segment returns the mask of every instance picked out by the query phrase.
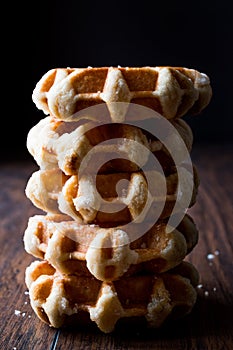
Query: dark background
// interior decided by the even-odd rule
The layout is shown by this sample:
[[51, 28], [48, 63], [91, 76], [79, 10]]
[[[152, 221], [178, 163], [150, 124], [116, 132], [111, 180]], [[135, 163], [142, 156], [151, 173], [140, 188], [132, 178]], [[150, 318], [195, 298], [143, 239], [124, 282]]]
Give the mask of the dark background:
[[231, 96], [230, 64], [232, 60], [232, 15], [229, 1], [213, 1], [209, 0], [183, 1], [91, 1], [43, 1], [26, 4], [18, 3], [7, 3], [7, 8], [2, 14], [5, 23], [2, 33], [2, 78], [5, 83], [3, 99], [1, 148], [3, 152], [1, 160], [31, 159], [26, 148], [26, 139], [29, 129], [45, 116], [42, 111], [38, 111], [31, 98], [32, 92], [37, 82], [49, 69], [63, 67], [112, 66], [116, 65], [127, 66], [181, 66], [198, 70], [205, 73], [209, 76], [213, 90], [213, 97], [207, 108], [197, 117], [187, 115], [184, 119], [191, 125], [194, 135], [194, 145], [199, 144], [232, 142], [233, 118], [230, 106]]

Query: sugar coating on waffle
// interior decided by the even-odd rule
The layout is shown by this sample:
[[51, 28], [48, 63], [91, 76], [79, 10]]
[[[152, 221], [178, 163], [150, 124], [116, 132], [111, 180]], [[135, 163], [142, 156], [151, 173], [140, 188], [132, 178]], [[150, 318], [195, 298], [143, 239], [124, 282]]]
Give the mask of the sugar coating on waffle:
[[190, 253], [197, 243], [198, 239], [198, 231], [192, 218], [186, 214], [178, 227], [170, 232], [166, 232], [166, 221], [161, 221], [147, 230], [145, 226], [131, 225], [126, 231], [124, 227], [119, 226], [114, 228], [102, 228], [96, 225], [87, 225], [79, 224], [75, 221], [70, 221], [65, 215], [36, 215], [30, 218], [24, 234], [24, 246], [26, 251], [35, 257], [47, 260], [53, 266], [62, 273], [84, 275], [91, 277], [91, 274], [101, 281], [110, 281], [117, 280], [120, 276], [124, 275], [128, 276], [137, 272], [144, 271], [164, 272], [181, 263], [185, 256]]
[[[67, 175], [72, 175], [77, 173], [85, 156], [93, 154], [87, 166], [89, 165], [89, 172], [94, 172], [90, 165], [93, 159], [102, 157], [103, 165], [99, 172], [116, 171], [138, 171], [140, 167], [145, 166], [149, 161], [151, 155], [155, 155], [163, 167], [167, 167], [172, 161], [172, 157], [169, 153], [164, 144], [169, 144], [175, 150], [180, 162], [184, 161], [186, 156], [183, 147], [186, 147], [188, 152], [192, 151], [193, 135], [190, 127], [184, 120], [178, 119], [171, 121], [172, 131], [176, 131], [177, 133], [171, 131], [165, 136], [163, 141], [159, 140], [154, 136], [149, 134], [140, 127], [127, 124], [106, 124], [102, 125], [92, 122], [69, 122], [59, 121], [51, 117], [45, 117], [32, 127], [27, 136], [27, 147], [29, 152], [34, 158], [39, 166], [43, 169], [58, 167]], [[176, 141], [179, 136], [183, 141], [184, 145], [179, 147], [179, 142]], [[110, 157], [112, 161], [105, 162]]]
[[156, 273], [135, 275], [110, 282], [103, 282], [91, 277], [63, 274], [58, 273], [47, 261], [34, 261], [31, 265], [27, 267], [25, 281], [29, 290], [29, 294], [32, 307], [39, 318], [53, 327], [57, 328], [71, 324], [76, 325], [77, 329], [79, 324], [85, 324], [85, 321], [94, 322], [100, 330], [106, 333], [112, 332], [120, 320], [126, 318], [130, 321], [130, 317], [144, 318], [149, 327], [155, 328], [159, 327], [165, 322], [168, 317], [175, 319], [182, 317], [190, 313], [196, 301], [197, 294], [195, 288], [198, 283], [199, 277], [197, 270], [189, 263], [183, 262], [173, 270], [166, 273], [156, 274]]
[[[27, 183], [25, 191], [26, 195], [32, 202], [37, 207], [46, 212], [59, 214], [60, 213], [66, 214], [80, 223], [93, 223], [102, 224], [110, 222], [115, 224], [135, 221], [142, 222], [143, 220], [156, 221], [156, 217], [161, 219], [169, 216], [173, 211], [174, 205], [179, 203], [174, 211], [185, 211], [188, 207], [192, 207], [195, 203], [199, 184], [199, 178], [195, 167], [191, 171], [183, 166], [179, 168], [179, 177], [175, 167], [167, 176], [157, 171], [125, 173], [98, 174], [94, 176], [90, 174], [85, 174], [80, 177], [78, 175], [66, 176], [59, 169], [39, 170], [34, 172], [30, 177]], [[186, 203], [186, 196], [189, 192], [191, 188], [190, 200]]]
[[196, 70], [180, 67], [161, 66], [163, 67], [107, 67], [85, 68], [62, 68], [52, 69], [43, 75], [37, 84], [33, 92], [32, 98], [38, 109], [59, 119], [65, 120], [70, 119], [80, 119], [79, 111], [97, 104], [106, 103], [109, 108], [110, 117], [113, 122], [120, 122], [124, 121], [125, 113], [125, 107], [121, 108], [115, 103], [119, 102], [140, 104], [156, 111], [168, 119], [182, 116], [188, 113], [200, 113], [208, 104], [212, 95], [212, 92], [209, 79], [207, 75]]

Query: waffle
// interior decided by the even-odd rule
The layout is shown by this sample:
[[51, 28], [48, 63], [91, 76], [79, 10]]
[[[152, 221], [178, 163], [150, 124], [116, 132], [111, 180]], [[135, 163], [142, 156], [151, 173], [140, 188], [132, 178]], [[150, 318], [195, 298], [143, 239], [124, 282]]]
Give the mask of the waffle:
[[[101, 125], [96, 123], [80, 121], [78, 122], [60, 122], [51, 117], [45, 117], [32, 127], [28, 134], [27, 141], [27, 148], [38, 164], [43, 169], [47, 169], [55, 167], [59, 167], [66, 175], [76, 175], [84, 158], [87, 154], [92, 155], [88, 164], [88, 172], [96, 172], [96, 167], [93, 169], [90, 164], [96, 163], [96, 157], [101, 162], [99, 172], [116, 172], [123, 171], [128, 172], [137, 171], [147, 163], [151, 164], [151, 158], [154, 154], [164, 169], [174, 163], [170, 154], [165, 145], [168, 144], [175, 150], [178, 158], [178, 163], [183, 161], [187, 155], [183, 149], [186, 145], [187, 153], [191, 151], [193, 139], [193, 135], [191, 129], [187, 123], [180, 119], [172, 121], [172, 127], [168, 134], [163, 136], [163, 142], [140, 127], [127, 124], [107, 124]], [[180, 136], [184, 143], [180, 147], [176, 138]], [[177, 134], [171, 132], [175, 129]]]
[[145, 226], [132, 225], [126, 229], [124, 227], [108, 228], [101, 228], [96, 225], [83, 225], [79, 224], [75, 221], [66, 221], [69, 219], [63, 215], [48, 216], [36, 215], [29, 218], [28, 225], [24, 234], [24, 246], [26, 251], [35, 257], [47, 260], [53, 266], [62, 273], [84, 275], [89, 277], [94, 276], [98, 279], [104, 281], [112, 281], [117, 279], [123, 275], [129, 276], [143, 270], [143, 271], [164, 272], [181, 263], [187, 254], [189, 254], [196, 245], [198, 240], [198, 231], [191, 217], [186, 214], [178, 227], [170, 232], [166, 232], [166, 222], [162, 221], [151, 228], [144, 234]]
[[[195, 166], [192, 173], [184, 167], [179, 168], [180, 179], [175, 167], [172, 173], [166, 176], [157, 171], [126, 173], [100, 174], [93, 176], [85, 174], [79, 178], [76, 174], [69, 177], [65, 176], [59, 169], [41, 170], [35, 171], [28, 180], [25, 191], [26, 195], [32, 202], [37, 207], [46, 212], [57, 214], [61, 213], [66, 214], [80, 223], [94, 223], [102, 226], [110, 223], [116, 225], [133, 221], [142, 222], [143, 220], [152, 221], [156, 220], [156, 217], [162, 219], [168, 217], [172, 212], [183, 211], [195, 204], [199, 183], [197, 172]], [[178, 185], [182, 186], [178, 191]], [[190, 188], [194, 190], [190, 193]]]
[[59, 119], [66, 120], [77, 120], [81, 118], [86, 117], [86, 113], [76, 113], [86, 108], [102, 103], [106, 103], [110, 113], [110, 117], [113, 122], [120, 122], [124, 121], [126, 112], [125, 105], [121, 108], [115, 102], [132, 103], [142, 105], [154, 110], [169, 119], [180, 117], [188, 113], [193, 114], [200, 113], [208, 104], [211, 98], [212, 92], [209, 79], [206, 75], [193, 69], [178, 67], [165, 67], [129, 67], [67, 68], [62, 68], [52, 69], [45, 73], [36, 85], [32, 95], [32, 98], [38, 109]]
[[159, 274], [154, 273], [137, 275], [120, 279], [113, 282], [102, 282], [94, 278], [74, 275], [61, 274], [45, 261], [34, 261], [26, 270], [25, 282], [29, 290], [30, 303], [36, 315], [44, 322], [55, 328], [65, 327], [71, 325], [78, 328], [82, 325], [90, 323], [97, 325], [98, 329], [105, 333], [111, 333], [120, 321], [127, 320], [129, 326], [131, 321], [136, 318], [145, 320], [148, 327], [155, 328], [161, 327], [164, 322], [169, 319], [178, 319], [186, 315], [191, 312], [196, 301], [197, 295], [195, 288], [199, 278], [198, 273], [194, 266], [189, 263], [184, 262], [174, 269], [167, 273]]

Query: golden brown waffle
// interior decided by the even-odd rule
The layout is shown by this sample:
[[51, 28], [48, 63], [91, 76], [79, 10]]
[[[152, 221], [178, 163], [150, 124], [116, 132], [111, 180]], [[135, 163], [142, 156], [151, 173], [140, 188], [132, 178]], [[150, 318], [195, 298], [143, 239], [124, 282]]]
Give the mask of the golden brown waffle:
[[33, 92], [32, 98], [38, 109], [59, 119], [66, 120], [77, 120], [84, 115], [77, 112], [91, 106], [102, 103], [106, 103], [109, 109], [112, 122], [123, 122], [125, 115], [125, 109], [114, 105], [115, 102], [133, 103], [145, 106], [158, 112], [168, 119], [182, 116], [188, 113], [200, 113], [208, 104], [211, 98], [212, 92], [209, 79], [206, 74], [201, 73], [196, 70], [180, 67], [128, 67], [66, 68], [51, 69], [43, 75], [37, 84]]
[[[48, 213], [61, 213], [66, 214], [80, 223], [94, 223], [103, 226], [110, 222], [115, 226], [119, 224], [133, 221], [142, 222], [143, 220], [152, 221], [156, 220], [156, 216], [161, 219], [168, 217], [174, 211], [183, 211], [195, 204], [199, 182], [198, 175], [195, 166], [192, 173], [184, 167], [180, 167], [179, 174], [182, 176], [179, 178], [176, 168], [166, 177], [158, 171], [154, 171], [126, 173], [101, 174], [94, 176], [85, 174], [79, 178], [76, 174], [68, 177], [63, 174], [59, 169], [39, 170], [32, 174], [27, 183], [25, 191], [26, 195], [32, 202], [37, 207]], [[178, 191], [178, 183], [181, 187]], [[190, 188], [194, 190], [190, 193]], [[187, 197], [189, 192], [191, 197]]]
[[[84, 158], [87, 154], [92, 156], [88, 162], [88, 172], [96, 172], [96, 165], [93, 170], [92, 163], [96, 164], [96, 157], [98, 157], [103, 164], [98, 171], [102, 173], [107, 172], [124, 171], [128, 172], [137, 171], [142, 167], [150, 163], [150, 156], [154, 155], [158, 160], [164, 169], [174, 164], [171, 156], [165, 145], [168, 143], [179, 158], [178, 162], [183, 162], [187, 155], [182, 148], [187, 148], [187, 154], [191, 151], [193, 139], [193, 135], [190, 127], [185, 121], [178, 119], [171, 122], [172, 126], [167, 135], [165, 134], [162, 141], [158, 139], [147, 131], [137, 126], [126, 124], [107, 124], [101, 125], [91, 122], [66, 122], [58, 121], [51, 117], [46, 117], [38, 122], [28, 133], [27, 142], [27, 147], [30, 153], [34, 158], [39, 166], [43, 169], [58, 167], [67, 175], [76, 175]], [[180, 134], [181, 143], [180, 147], [177, 138]]]
[[186, 214], [178, 227], [170, 232], [166, 232], [166, 221], [159, 222], [147, 231], [144, 226], [132, 225], [126, 229], [120, 226], [115, 228], [101, 228], [96, 225], [81, 225], [74, 221], [63, 221], [68, 219], [62, 215], [52, 216], [35, 215], [29, 219], [27, 227], [24, 234], [24, 246], [26, 251], [33, 256], [46, 260], [61, 273], [74, 274], [91, 277], [92, 275], [98, 279], [104, 281], [112, 281], [118, 279], [121, 275], [128, 276], [143, 271], [159, 273], [164, 272], [172, 268], [181, 263], [185, 256], [191, 252], [196, 245], [198, 240], [198, 231], [194, 222], [191, 217]]
[[132, 318], [143, 318], [147, 323], [148, 327], [158, 328], [169, 318], [177, 319], [186, 315], [191, 312], [196, 301], [197, 294], [195, 288], [198, 283], [199, 276], [197, 271], [193, 265], [183, 262], [177, 267], [167, 273], [159, 274], [154, 273], [137, 275], [120, 279], [113, 282], [102, 282], [94, 278], [82, 276], [61, 274], [45, 261], [34, 261], [26, 270], [26, 274], [25, 278], [29, 293], [31, 305], [37, 316], [44, 322], [55, 328], [64, 327], [72, 324], [77, 327], [90, 322], [95, 323], [102, 332], [108, 333], [114, 331], [116, 325], [119, 321], [127, 319], [129, 325]]

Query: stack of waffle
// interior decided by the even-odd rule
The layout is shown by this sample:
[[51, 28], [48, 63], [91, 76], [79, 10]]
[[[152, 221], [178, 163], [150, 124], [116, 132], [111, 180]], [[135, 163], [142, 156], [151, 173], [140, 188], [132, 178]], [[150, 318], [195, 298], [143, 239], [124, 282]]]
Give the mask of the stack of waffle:
[[[24, 245], [27, 252], [37, 258], [26, 270], [26, 284], [29, 290], [31, 306], [39, 318], [53, 327], [94, 323], [105, 333], [112, 332], [117, 324], [127, 320], [128, 324], [136, 320], [145, 322], [148, 327], [160, 327], [165, 321], [182, 317], [191, 312], [196, 300], [196, 287], [199, 277], [196, 267], [184, 260], [198, 243], [198, 230], [187, 209], [195, 204], [199, 182], [197, 170], [186, 161], [191, 150], [193, 138], [191, 129], [181, 117], [187, 114], [198, 114], [208, 105], [212, 93], [208, 77], [196, 70], [176, 67], [147, 67], [135, 68], [109, 67], [95, 68], [89, 67], [84, 69], [53, 69], [47, 72], [37, 84], [33, 92], [33, 101], [46, 115], [28, 132], [27, 147], [40, 168], [30, 176], [26, 186], [26, 196], [45, 214], [30, 217], [24, 235]], [[161, 120], [167, 123], [160, 129], [154, 130], [150, 125]], [[183, 200], [184, 194], [192, 192], [187, 201]], [[165, 130], [168, 123], [172, 129]]]

